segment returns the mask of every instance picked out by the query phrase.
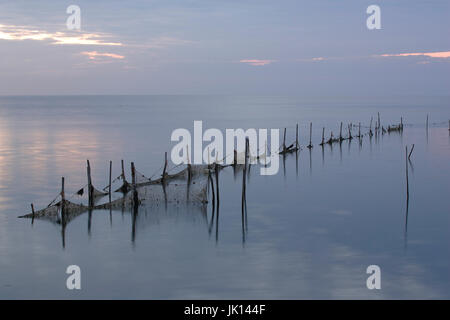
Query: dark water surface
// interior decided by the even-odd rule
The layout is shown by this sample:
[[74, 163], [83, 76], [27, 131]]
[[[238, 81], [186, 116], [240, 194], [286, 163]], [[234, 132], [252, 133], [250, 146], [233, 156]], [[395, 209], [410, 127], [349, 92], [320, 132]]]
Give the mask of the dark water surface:
[[[450, 298], [450, 138], [448, 128], [450, 97], [390, 97], [374, 99], [329, 98], [309, 99], [277, 97], [175, 96], [82, 96], [76, 97], [0, 97], [0, 298], [160, 298], [164, 299], [203, 298], [370, 298]], [[296, 123], [300, 123], [300, 144], [307, 145], [309, 121], [313, 121], [313, 150], [304, 148], [299, 154], [280, 159], [280, 172], [274, 176], [260, 176], [256, 168], [250, 172], [247, 192], [248, 230], [243, 238], [241, 212], [241, 172], [234, 178], [232, 167], [220, 172], [220, 202], [219, 219], [212, 220], [210, 203], [205, 210], [182, 205], [163, 207], [140, 208], [134, 224], [132, 212], [98, 210], [78, 217], [69, 223], [65, 231], [65, 249], [62, 245], [60, 225], [40, 220], [17, 219], [19, 215], [29, 213], [31, 201], [38, 209], [45, 206], [59, 193], [61, 176], [66, 178], [66, 192], [69, 196], [86, 184], [85, 160], [92, 161], [94, 185], [100, 189], [108, 184], [109, 160], [113, 160], [113, 176], [120, 174], [120, 159], [125, 159], [128, 177], [130, 161], [134, 161], [139, 171], [149, 176], [160, 174], [164, 153], [171, 150], [170, 135], [175, 128], [193, 129], [193, 120], [203, 120], [204, 128], [288, 128], [288, 142], [294, 141]], [[393, 133], [371, 138], [364, 137], [361, 146], [356, 139], [322, 149], [319, 145], [323, 126], [337, 134], [340, 122], [361, 122], [365, 133], [371, 117], [376, 117], [378, 111], [383, 125], [398, 123], [402, 115], [405, 126], [403, 134]], [[66, 289], [66, 267], [72, 264], [80, 265], [82, 272], [82, 291]], [[367, 290], [366, 267], [373, 264], [381, 266], [382, 290]], [[409, 169], [410, 189], [409, 211], [406, 215], [405, 145], [415, 144]], [[427, 113], [430, 117], [428, 132], [424, 126]]]

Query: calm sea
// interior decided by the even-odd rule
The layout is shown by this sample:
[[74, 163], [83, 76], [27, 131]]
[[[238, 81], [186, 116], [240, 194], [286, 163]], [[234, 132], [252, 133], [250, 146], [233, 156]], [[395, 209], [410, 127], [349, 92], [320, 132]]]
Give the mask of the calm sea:
[[[26, 97], [0, 97], [0, 299], [31, 298], [121, 298], [166, 299], [263, 298], [311, 299], [450, 298], [450, 137], [448, 127], [450, 116], [450, 97], [323, 98], [198, 96], [30, 96]], [[108, 184], [109, 161], [113, 160], [113, 178], [119, 175], [121, 158], [125, 161], [128, 178], [130, 161], [134, 161], [138, 170], [148, 177], [160, 175], [165, 151], [171, 151], [170, 133], [177, 128], [193, 129], [193, 120], [202, 120], [204, 128], [287, 128], [287, 141], [295, 140], [295, 124], [299, 124], [301, 146], [308, 145], [309, 122], [313, 123], [313, 150], [306, 148], [281, 160], [279, 174], [272, 176], [261, 176], [256, 169], [250, 172], [247, 188], [247, 229], [243, 232], [241, 214], [241, 173], [234, 175], [231, 167], [220, 172], [220, 210], [213, 218], [210, 204], [203, 210], [183, 206], [141, 207], [136, 218], [131, 211], [98, 211], [81, 215], [67, 224], [63, 246], [61, 225], [41, 220], [20, 219], [16, 217], [30, 212], [31, 202], [38, 209], [47, 206], [59, 192], [61, 176], [66, 178], [66, 194], [71, 195], [86, 184], [86, 158], [92, 164], [94, 186], [100, 189]], [[376, 120], [379, 111], [382, 125], [397, 124], [402, 116], [405, 127], [403, 134], [393, 133], [339, 144], [319, 147], [323, 127], [337, 134], [340, 122], [360, 124], [366, 133], [371, 117]], [[81, 267], [82, 290], [68, 290], [66, 268], [74, 264]], [[366, 285], [368, 265], [378, 265], [381, 269], [381, 290], [368, 290]], [[405, 146], [415, 145], [409, 166], [409, 203], [407, 209], [405, 175]], [[428, 131], [424, 124], [429, 114]]]

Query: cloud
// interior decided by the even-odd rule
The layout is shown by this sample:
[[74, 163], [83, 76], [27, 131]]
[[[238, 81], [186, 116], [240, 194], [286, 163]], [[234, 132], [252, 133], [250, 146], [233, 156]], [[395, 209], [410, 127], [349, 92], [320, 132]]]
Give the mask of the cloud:
[[118, 59], [123, 59], [126, 57], [121, 55], [112, 53], [102, 53], [95, 51], [86, 51], [79, 53], [86, 56], [91, 60], [96, 60], [105, 58]]
[[266, 59], [262, 60], [258, 59], [245, 59], [238, 61], [241, 63], [245, 63], [254, 66], [264, 66], [272, 63], [278, 61], [276, 60], [270, 60]]
[[400, 57], [419, 56], [424, 56], [432, 58], [450, 58], [450, 51], [444, 51], [442, 52], [435, 52], [415, 53], [410, 53], [390, 54], [384, 54], [378, 56], [385, 57]]
[[25, 40], [46, 41], [51, 41], [51, 44], [58, 45], [88, 45], [111, 46], [122, 46], [123, 44], [119, 42], [109, 42], [104, 39], [110, 36], [104, 34], [94, 33], [78, 33], [52, 32], [41, 30], [28, 26], [4, 25], [0, 24], [0, 40], [21, 41]]

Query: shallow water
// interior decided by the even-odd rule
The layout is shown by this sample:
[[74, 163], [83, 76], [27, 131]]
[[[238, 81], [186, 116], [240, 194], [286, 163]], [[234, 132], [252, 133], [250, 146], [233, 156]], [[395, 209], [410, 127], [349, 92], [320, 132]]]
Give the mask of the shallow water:
[[[0, 97], [0, 298], [143, 298], [170, 299], [199, 298], [322, 298], [326, 299], [355, 298], [450, 298], [450, 199], [450, 138], [448, 128], [450, 97], [322, 98], [195, 96], [70, 96], [64, 97]], [[128, 174], [129, 161], [134, 161], [139, 171], [149, 176], [160, 174], [165, 152], [171, 150], [170, 134], [176, 128], [193, 129], [193, 120], [203, 120], [204, 128], [288, 128], [288, 142], [294, 142], [296, 122], [300, 123], [300, 144], [308, 144], [309, 121], [313, 121], [313, 150], [306, 148], [281, 160], [279, 173], [274, 176], [260, 176], [256, 168], [251, 168], [247, 192], [247, 230], [242, 230], [241, 207], [242, 173], [226, 167], [220, 174], [220, 209], [212, 220], [211, 202], [205, 209], [193, 206], [175, 205], [140, 208], [136, 217], [130, 212], [99, 210], [79, 216], [67, 225], [63, 248], [61, 226], [45, 221], [16, 218], [30, 211], [31, 201], [38, 209], [46, 206], [59, 192], [61, 175], [66, 178], [66, 194], [72, 194], [86, 184], [85, 161], [89, 159], [93, 168], [93, 184], [100, 189], [108, 184], [109, 160], [113, 160], [113, 176], [120, 174], [120, 158], [125, 160]], [[402, 116], [405, 126], [403, 134], [393, 133], [370, 139], [366, 135], [360, 146], [357, 139], [322, 148], [319, 145], [322, 127], [338, 132], [340, 122], [361, 122], [365, 133], [371, 117], [376, 118], [378, 111], [383, 125], [397, 124]], [[82, 272], [82, 290], [67, 290], [65, 269], [72, 264], [80, 265]], [[380, 265], [382, 276], [382, 290], [367, 290], [366, 267]], [[406, 213], [405, 146], [415, 144], [409, 169], [410, 197]], [[424, 126], [427, 113], [430, 117], [428, 132]]]

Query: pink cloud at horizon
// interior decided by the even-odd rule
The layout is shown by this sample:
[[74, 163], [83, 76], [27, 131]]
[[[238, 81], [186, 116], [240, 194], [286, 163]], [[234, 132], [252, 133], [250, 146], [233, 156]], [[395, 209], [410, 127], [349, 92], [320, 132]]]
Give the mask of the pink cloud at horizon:
[[383, 54], [379, 56], [383, 57], [399, 57], [418, 56], [424, 56], [434, 58], [450, 58], [450, 51], [445, 51], [441, 52], [434, 52], [414, 53], [410, 53], [390, 54]]
[[98, 58], [102, 58], [106, 57], [107, 58], [119, 59], [123, 59], [126, 57], [121, 55], [112, 53], [102, 53], [95, 51], [86, 51], [79, 53], [86, 56], [91, 60], [94, 60]]
[[252, 66], [264, 66], [270, 64], [274, 62], [276, 62], [276, 60], [262, 59], [243, 59], [238, 62], [243, 63], [244, 63], [248, 64]]

